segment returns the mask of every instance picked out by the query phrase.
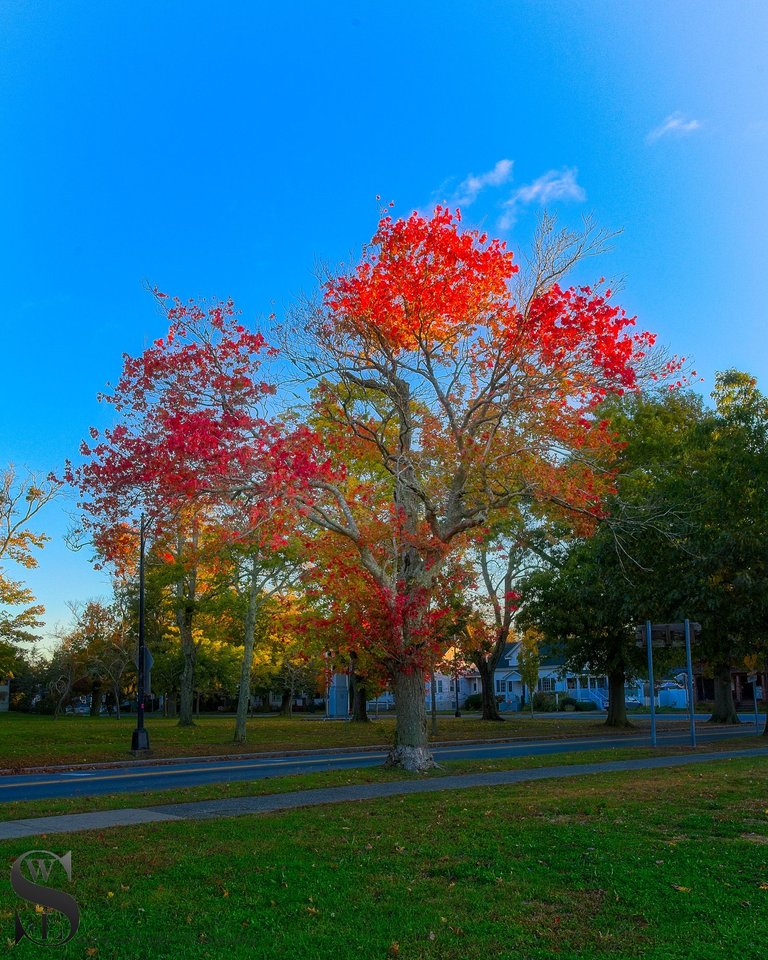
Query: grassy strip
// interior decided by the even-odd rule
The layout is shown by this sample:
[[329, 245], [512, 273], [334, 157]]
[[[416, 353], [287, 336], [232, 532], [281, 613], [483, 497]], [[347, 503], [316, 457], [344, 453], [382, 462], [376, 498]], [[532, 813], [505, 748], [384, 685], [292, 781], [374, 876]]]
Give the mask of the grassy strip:
[[[193, 728], [180, 728], [174, 720], [151, 717], [147, 722], [154, 757], [203, 756], [308, 749], [371, 746], [391, 742], [394, 730], [394, 717], [385, 717], [368, 724], [353, 724], [343, 721], [326, 722], [321, 719], [258, 717], [249, 721], [248, 742], [244, 745], [232, 743], [234, 718], [203, 716]], [[127, 758], [135, 718], [112, 719], [68, 716], [57, 719], [8, 712], [0, 715], [0, 768], [13, 770], [27, 766], [106, 761], [123, 761]], [[484, 722], [474, 717], [439, 717], [436, 740], [497, 739], [501, 737], [562, 738], [606, 735], [630, 737], [647, 729], [647, 722], [640, 719], [638, 728], [624, 731], [606, 728], [604, 719], [567, 719], [563, 715], [536, 719], [519, 713], [500, 723]], [[678, 720], [658, 724], [659, 731], [681, 729]]]
[[[305, 956], [318, 960], [475, 960], [525, 958], [529, 960], [628, 960], [717, 960], [760, 955], [768, 906], [766, 780], [768, 761], [749, 760], [658, 770], [407, 797], [217, 821], [157, 824], [73, 836], [52, 844], [55, 851], [72, 850], [75, 895], [81, 908], [81, 931], [56, 956], [111, 958], [274, 960]], [[0, 889], [0, 927], [12, 932], [14, 908], [31, 924], [35, 917], [5, 884]], [[2, 843], [6, 864], [29, 848], [28, 839]], [[22, 942], [19, 956], [38, 956], [37, 947]]]
[[[219, 755], [288, 750], [369, 746], [390, 742], [394, 732], [394, 717], [388, 716], [368, 724], [352, 724], [347, 722], [305, 718], [257, 717], [249, 721], [248, 741], [245, 745], [232, 743], [234, 718], [204, 716], [191, 728], [180, 728], [174, 719], [148, 718], [153, 756], [162, 757]], [[0, 763], [7, 765], [122, 760], [126, 758], [136, 718], [127, 717], [119, 721], [111, 718], [63, 717], [55, 721], [50, 718], [9, 713], [0, 717]], [[582, 720], [517, 718], [498, 724], [483, 722], [475, 718], [440, 717], [437, 739], [454, 740], [496, 738], [503, 736], [578, 736], [605, 730], [604, 722], [597, 719]]]
[[[685, 755], [691, 752], [688, 746], [670, 746], [654, 749], [633, 747], [491, 759], [447, 761], [441, 763], [439, 769], [416, 775], [380, 766], [356, 769], [320, 771], [309, 773], [171, 789], [67, 798], [53, 798], [31, 801], [17, 801], [0, 804], [0, 821], [76, 813], [202, 800], [239, 798], [245, 796], [260, 796], [319, 788], [438, 777], [449, 775], [591, 763], [648, 757]], [[754, 746], [741, 738], [730, 741], [722, 741], [706, 746], [707, 752], [729, 752]]]

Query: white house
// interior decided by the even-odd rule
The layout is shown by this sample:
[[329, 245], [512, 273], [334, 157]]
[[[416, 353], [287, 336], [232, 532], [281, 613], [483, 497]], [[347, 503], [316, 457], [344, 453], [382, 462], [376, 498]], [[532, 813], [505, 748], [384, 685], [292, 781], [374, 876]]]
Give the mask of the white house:
[[[598, 708], [606, 709], [608, 700], [608, 680], [606, 676], [592, 672], [576, 673], [565, 668], [562, 657], [554, 653], [551, 649], [543, 648], [540, 655], [537, 691], [572, 697], [577, 700], [592, 700]], [[507, 644], [494, 675], [494, 692], [500, 699], [500, 711], [518, 710], [530, 703], [530, 691], [525, 690], [518, 668], [519, 641]], [[454, 677], [443, 673], [436, 673], [436, 705], [439, 710], [452, 709], [455, 704]], [[479, 673], [471, 668], [459, 677], [459, 704], [462, 709], [467, 696], [481, 692], [481, 683]], [[425, 690], [427, 704], [431, 706], [431, 687], [428, 680]], [[636, 684], [628, 688], [628, 695], [637, 695]]]

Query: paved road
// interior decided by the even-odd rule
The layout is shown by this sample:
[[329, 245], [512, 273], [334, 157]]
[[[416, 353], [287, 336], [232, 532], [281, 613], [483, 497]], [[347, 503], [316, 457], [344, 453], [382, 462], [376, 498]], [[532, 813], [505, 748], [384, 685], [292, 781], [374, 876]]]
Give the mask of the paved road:
[[[342, 752], [329, 750], [300, 756], [216, 761], [201, 759], [180, 763], [133, 767], [128, 766], [88, 771], [83, 770], [0, 777], [0, 802], [172, 789], [215, 783], [258, 779], [323, 770], [380, 766], [386, 754], [382, 751]], [[484, 759], [554, 754], [569, 751], [588, 751], [609, 747], [650, 746], [648, 736], [617, 736], [582, 739], [520, 741], [503, 743], [458, 744], [434, 748], [434, 753], [437, 760]], [[758, 742], [753, 724], [745, 723], [742, 727], [711, 730], [697, 728], [697, 740], [703, 745], [736, 736], [744, 737], [749, 747], [749, 738]], [[659, 734], [658, 745], [683, 745], [689, 742], [686, 727], [679, 732]]]
[[257, 797], [227, 798], [216, 800], [165, 804], [157, 807], [133, 808], [8, 821], [0, 824], [0, 840], [88, 830], [102, 830], [109, 827], [188, 819], [201, 820], [223, 817], [231, 817], [318, 805], [475, 787], [493, 787], [530, 782], [552, 777], [580, 777], [591, 774], [668, 768], [706, 762], [720, 762], [729, 758], [768, 757], [768, 747], [754, 749], [680, 755], [521, 770], [492, 772], [427, 779], [415, 779], [317, 789]]

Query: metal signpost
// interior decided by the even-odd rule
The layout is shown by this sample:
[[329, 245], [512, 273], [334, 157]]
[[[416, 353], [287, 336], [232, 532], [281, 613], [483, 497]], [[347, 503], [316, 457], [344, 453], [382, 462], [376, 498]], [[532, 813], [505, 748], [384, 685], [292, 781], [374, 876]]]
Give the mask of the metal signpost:
[[691, 626], [690, 622], [687, 618], [684, 622], [684, 629], [686, 653], [687, 679], [691, 742], [692, 746], [696, 747], [696, 737], [694, 707], [693, 675], [692, 668], [691, 643]]
[[696, 746], [693, 675], [691, 648], [691, 633], [697, 634], [702, 630], [700, 624], [686, 620], [682, 622], [653, 624], [649, 621], [645, 621], [645, 627], [636, 627], [636, 638], [637, 646], [647, 646], [651, 727], [651, 744], [657, 746], [655, 706], [655, 687], [653, 669], [653, 647], [671, 648], [685, 646], [686, 654], [686, 670], [687, 692], [691, 746]]
[[655, 687], [653, 669], [652, 642], [652, 626], [651, 621], [646, 621], [645, 627], [646, 635], [648, 665], [649, 683], [650, 714], [651, 720], [651, 743], [654, 748], [657, 744], [655, 709]]
[[747, 678], [749, 683], [752, 684], [753, 692], [753, 699], [755, 718], [755, 724], [756, 734], [760, 735], [759, 722], [758, 700], [757, 673], [750, 673]]

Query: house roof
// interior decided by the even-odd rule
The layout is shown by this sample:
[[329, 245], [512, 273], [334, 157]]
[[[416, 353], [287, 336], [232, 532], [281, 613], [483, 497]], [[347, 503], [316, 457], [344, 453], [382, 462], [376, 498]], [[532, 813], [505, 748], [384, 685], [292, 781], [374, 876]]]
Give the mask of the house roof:
[[[545, 668], [552, 668], [562, 666], [564, 662], [564, 658], [562, 654], [555, 645], [547, 644], [542, 644], [539, 651], [540, 663], [540, 667]], [[520, 646], [520, 640], [507, 644], [500, 660], [499, 669], [513, 669], [517, 668], [518, 662], [518, 654]]]

